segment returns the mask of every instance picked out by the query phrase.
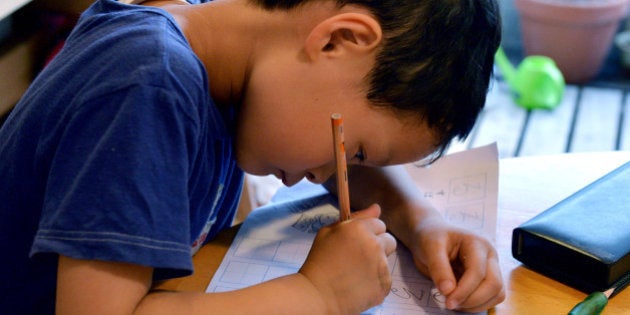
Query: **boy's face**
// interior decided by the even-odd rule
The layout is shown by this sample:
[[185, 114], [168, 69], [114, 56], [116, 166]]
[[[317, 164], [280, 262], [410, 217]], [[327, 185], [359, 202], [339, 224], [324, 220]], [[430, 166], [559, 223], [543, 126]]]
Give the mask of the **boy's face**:
[[[295, 62], [279, 62], [279, 60], [296, 60], [290, 56], [276, 55], [267, 62], [259, 62], [251, 71], [240, 109], [236, 142], [238, 164], [245, 172], [256, 175], [275, 175], [287, 186], [293, 185], [305, 177], [313, 182], [320, 183], [328, 179], [336, 170], [331, 122], [331, 114], [340, 113], [344, 120], [344, 136], [348, 164], [363, 164], [369, 166], [382, 166], [416, 161], [436, 151], [436, 137], [425, 124], [411, 123], [402, 120], [387, 109], [370, 106], [367, 101], [365, 77], [371, 68], [375, 56], [367, 56], [364, 60], [353, 58], [341, 63], [323, 59], [315, 63]], [[366, 159], [361, 161], [361, 155]]]
[[381, 109], [371, 109], [366, 105], [351, 109], [330, 107], [316, 112], [308, 112], [276, 113], [258, 121], [249, 123], [239, 135], [237, 142], [237, 157], [240, 167], [249, 174], [262, 175], [272, 174], [282, 180], [285, 185], [291, 186], [305, 177], [313, 182], [320, 183], [329, 178], [336, 170], [330, 114], [336, 111], [343, 115], [345, 144], [348, 164], [362, 164], [370, 166], [381, 166], [416, 161], [435, 151], [434, 142], [425, 126], [405, 125], [392, 115], [386, 113]]
[[[272, 174], [282, 180], [285, 185], [291, 186], [305, 177], [313, 182], [320, 183], [328, 179], [336, 170], [331, 122], [331, 113], [339, 113], [343, 116], [345, 144], [348, 164], [362, 164], [370, 166], [382, 166], [416, 161], [434, 152], [436, 140], [426, 125], [405, 123], [384, 108], [378, 108], [368, 105], [364, 93], [353, 93], [354, 88], [337, 89], [313, 88], [318, 84], [306, 84], [306, 88], [301, 89], [289, 83], [274, 82], [268, 77], [268, 90], [262, 87], [256, 91], [250, 91], [249, 97], [245, 99], [239, 119], [236, 144], [238, 164], [245, 172], [256, 175], [267, 175]], [[361, 155], [366, 159], [361, 161]]]

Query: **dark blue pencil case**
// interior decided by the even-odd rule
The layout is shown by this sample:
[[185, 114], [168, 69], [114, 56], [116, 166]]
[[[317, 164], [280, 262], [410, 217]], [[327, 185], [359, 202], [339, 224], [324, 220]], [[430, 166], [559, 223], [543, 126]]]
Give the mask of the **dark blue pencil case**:
[[513, 230], [512, 245], [512, 255], [531, 269], [587, 293], [605, 290], [626, 278], [630, 271], [630, 161], [592, 183]]

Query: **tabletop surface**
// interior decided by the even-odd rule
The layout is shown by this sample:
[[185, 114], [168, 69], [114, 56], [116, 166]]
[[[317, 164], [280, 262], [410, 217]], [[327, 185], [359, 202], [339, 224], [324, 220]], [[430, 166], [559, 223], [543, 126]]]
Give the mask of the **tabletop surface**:
[[[514, 228], [590, 183], [626, 162], [630, 161], [630, 151], [617, 151], [602, 153], [584, 153], [500, 159], [499, 191], [496, 245], [506, 286], [507, 296], [505, 301], [488, 313], [493, 314], [567, 314], [572, 307], [586, 297], [584, 293], [532, 271], [513, 258], [511, 254], [511, 235]], [[203, 247], [194, 257], [195, 274], [188, 277], [170, 280], [163, 284], [158, 288], [182, 291], [204, 291], [238, 230], [238, 225], [219, 234], [218, 238]], [[621, 292], [610, 300], [602, 315], [623, 314], [630, 314], [630, 288]]]

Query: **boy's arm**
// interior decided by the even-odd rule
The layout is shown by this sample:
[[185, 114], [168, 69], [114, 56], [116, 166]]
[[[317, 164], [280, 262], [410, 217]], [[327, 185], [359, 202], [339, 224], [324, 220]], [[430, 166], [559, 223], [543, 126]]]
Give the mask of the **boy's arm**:
[[260, 314], [281, 312], [277, 306], [283, 306], [282, 313], [293, 314], [302, 313], [306, 310], [312, 310], [316, 313], [326, 313], [323, 302], [317, 299], [319, 294], [307, 278], [298, 273], [278, 279], [234, 293], [223, 293], [205, 294], [201, 292], [150, 292], [152, 268], [125, 263], [78, 260], [66, 257], [59, 258], [57, 301], [57, 314], [203, 314], [210, 314], [220, 310], [220, 314]]
[[56, 312], [60, 314], [217, 314], [354, 314], [381, 303], [389, 290], [391, 279], [387, 264], [387, 256], [395, 250], [396, 243], [393, 237], [386, 232], [385, 225], [379, 218], [380, 209], [377, 205], [353, 214], [352, 220], [322, 228], [318, 233], [306, 260], [299, 272], [235, 291], [216, 293], [151, 291], [153, 268], [126, 263], [75, 259], [61, 255], [58, 262]]
[[[443, 217], [421, 194], [414, 181], [402, 166], [370, 167], [366, 167], [355, 165], [349, 165], [349, 180], [351, 203], [353, 209], [362, 209], [374, 203], [379, 204], [383, 210], [381, 217], [386, 223], [389, 230], [406, 245], [410, 245], [414, 234], [420, 224], [428, 220], [443, 221]], [[324, 185], [329, 191], [336, 193], [336, 181], [333, 175]]]
[[[354, 209], [360, 209], [369, 204], [378, 203], [383, 209], [381, 217], [391, 232], [411, 250], [416, 265], [421, 272], [430, 277], [443, 294], [447, 295], [447, 307], [473, 312], [485, 310], [501, 302], [505, 295], [496, 251], [487, 240], [469, 231], [450, 225], [441, 215], [422, 195], [417, 185], [402, 166], [370, 167], [352, 165], [349, 171], [349, 179], [351, 202]], [[324, 184], [330, 191], [335, 192], [335, 181], [333, 177]]]

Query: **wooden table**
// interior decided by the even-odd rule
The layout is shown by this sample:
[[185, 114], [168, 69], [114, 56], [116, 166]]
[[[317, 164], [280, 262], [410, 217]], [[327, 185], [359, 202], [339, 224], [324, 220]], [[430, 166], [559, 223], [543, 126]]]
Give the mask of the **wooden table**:
[[450, 149], [460, 147], [473, 148], [497, 141], [500, 158], [596, 151], [630, 150], [630, 115], [621, 115], [630, 110], [630, 100], [628, 88], [621, 85], [615, 86], [611, 84], [607, 86], [593, 82], [582, 85], [567, 85], [561, 102], [554, 110], [535, 110], [529, 111], [515, 104], [512, 91], [504, 80], [498, 78], [492, 85], [483, 110], [470, 137], [463, 142], [454, 142]]
[[[537, 273], [523, 266], [511, 256], [511, 231], [518, 225], [563, 199], [584, 186], [624, 163], [630, 160], [630, 150], [601, 153], [583, 153], [504, 159], [500, 160], [499, 195], [497, 226], [497, 244], [503, 275], [506, 283], [507, 299], [493, 310], [489, 314], [565, 314], [576, 304], [585, 298], [586, 294]], [[182, 291], [204, 291], [238, 230], [237, 226], [220, 234], [216, 240], [202, 248], [194, 258], [195, 274], [189, 277], [169, 280], [159, 288]], [[620, 293], [611, 300], [602, 315], [630, 314], [630, 288]]]

